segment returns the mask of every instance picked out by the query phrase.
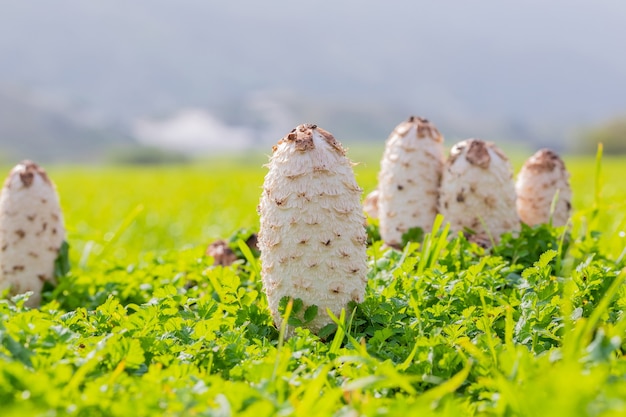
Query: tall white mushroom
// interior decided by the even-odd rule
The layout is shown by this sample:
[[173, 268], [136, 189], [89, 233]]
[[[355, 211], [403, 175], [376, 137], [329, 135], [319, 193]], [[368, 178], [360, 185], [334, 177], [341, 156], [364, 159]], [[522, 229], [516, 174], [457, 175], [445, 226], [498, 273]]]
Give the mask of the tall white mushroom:
[[330, 309], [336, 316], [352, 301], [359, 302], [363, 301], [367, 279], [366, 250], [366, 235], [360, 197], [362, 191], [356, 183], [351, 163], [346, 157], [342, 146], [331, 134], [315, 125], [307, 124], [299, 126], [278, 142], [269, 163], [258, 210], [260, 215], [260, 231], [258, 237], [258, 245], [261, 252], [262, 281], [272, 315], [277, 326], [281, 325], [282, 320], [279, 310], [279, 302], [284, 297], [302, 300], [305, 307], [315, 305], [319, 308], [317, 317], [306, 325], [315, 333], [331, 321], [325, 309]]
[[492, 143], [476, 139], [468, 139], [453, 146], [442, 177], [439, 206], [441, 212], [449, 223], [453, 232], [465, 231], [469, 238], [484, 245], [488, 245], [492, 238], [497, 243], [502, 234], [519, 230], [520, 224], [516, 209], [516, 195], [511, 166], [503, 152]]
[[378, 178], [377, 214], [379, 218], [381, 238], [389, 245], [396, 246], [401, 244], [403, 234], [412, 228], [419, 227], [428, 233], [438, 212], [437, 205], [440, 181], [445, 159], [443, 143], [443, 137], [434, 125], [425, 119], [411, 116], [408, 120], [398, 125], [387, 140]]
[[563, 161], [556, 153], [548, 149], [542, 149], [537, 152], [525, 162], [518, 176], [516, 184], [517, 198], [517, 211], [522, 221], [531, 226], [548, 223], [550, 219], [552, 202], [556, 195], [558, 199], [552, 214], [552, 225], [557, 226], [564, 226], [570, 217], [572, 193], [568, 178], [569, 174]]
[[25, 305], [32, 307], [39, 306], [41, 299], [41, 291], [45, 281], [54, 281], [54, 264], [65, 237], [65, 231], [58, 197], [53, 184], [43, 169], [31, 161], [23, 161], [12, 169], [0, 194], [0, 288], [11, 287], [11, 293], [18, 294], [30, 291], [34, 292]]

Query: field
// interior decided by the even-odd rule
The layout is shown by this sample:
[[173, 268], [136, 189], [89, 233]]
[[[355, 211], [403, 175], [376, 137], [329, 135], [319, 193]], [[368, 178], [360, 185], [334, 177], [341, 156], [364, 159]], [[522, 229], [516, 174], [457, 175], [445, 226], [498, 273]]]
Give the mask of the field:
[[[383, 248], [375, 238], [369, 248], [369, 282], [365, 301], [337, 319], [336, 331], [321, 338], [301, 329], [287, 341], [273, 325], [260, 283], [258, 259], [233, 240], [243, 259], [229, 268], [214, 267], [204, 249], [215, 239], [258, 229], [257, 206], [264, 174], [265, 155], [251, 155], [184, 166], [152, 167], [49, 167], [49, 174], [57, 184], [68, 231], [71, 271], [45, 293], [41, 310], [26, 309], [20, 296], [0, 302], [0, 416], [95, 416], [164, 415], [169, 416], [374, 415], [603, 416], [626, 415], [626, 272], [626, 158], [604, 158], [600, 164], [592, 157], [566, 158], [574, 193], [574, 213], [571, 230], [543, 227], [528, 230], [488, 252], [458, 237], [448, 239], [438, 232], [410, 244], [401, 252]], [[357, 180], [366, 193], [375, 188], [379, 153], [353, 147], [348, 155], [360, 164], [355, 167]], [[516, 172], [526, 154], [513, 160]]]

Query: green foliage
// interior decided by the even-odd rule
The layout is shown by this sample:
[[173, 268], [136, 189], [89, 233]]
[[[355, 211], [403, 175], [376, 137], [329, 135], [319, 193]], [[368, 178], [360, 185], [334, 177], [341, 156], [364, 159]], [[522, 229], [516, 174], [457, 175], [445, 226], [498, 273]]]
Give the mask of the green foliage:
[[404, 247], [410, 242], [421, 242], [424, 236], [424, 233], [421, 227], [413, 227], [415, 228], [411, 228], [406, 232], [402, 234], [402, 247]]
[[531, 265], [539, 260], [540, 256], [548, 251], [556, 251], [552, 261], [559, 264], [567, 252], [570, 241], [569, 232], [567, 227], [554, 228], [548, 225], [538, 225], [533, 227], [523, 224], [518, 237], [511, 234], [504, 235], [500, 244], [492, 252], [497, 255], [501, 256], [513, 265], [519, 265], [520, 268]]
[[69, 244], [64, 240], [61, 245], [57, 258], [55, 261], [55, 277], [57, 278], [62, 277], [68, 274], [70, 270], [69, 249]]
[[[609, 208], [626, 195], [610, 189], [598, 198], [577, 193], [577, 171], [572, 177], [579, 205], [571, 228], [524, 227], [518, 236], [505, 236], [500, 244], [488, 251], [459, 236], [450, 236], [444, 220], [438, 217], [431, 232], [407, 242], [401, 251], [383, 246], [373, 227], [370, 232], [368, 285], [363, 303], [349, 306], [317, 335], [300, 326], [287, 339], [285, 325], [306, 326], [319, 312], [316, 306], [285, 298], [281, 305], [285, 326], [275, 328], [260, 281], [261, 265], [255, 253], [245, 243], [255, 227], [239, 211], [254, 210], [247, 203], [238, 208], [232, 201], [257, 201], [260, 178], [249, 188], [251, 195], [225, 196], [221, 204], [240, 224], [229, 229], [218, 216], [208, 226], [219, 227], [243, 260], [229, 267], [215, 266], [205, 254], [205, 235], [197, 232], [198, 224], [180, 226], [184, 239], [158, 232], [154, 241], [147, 238], [143, 247], [133, 236], [151, 236], [161, 222], [145, 223], [159, 200], [170, 225], [190, 211], [187, 199], [217, 185], [205, 186], [194, 170], [173, 174], [176, 180], [168, 184], [162, 171], [152, 173], [166, 199], [152, 200], [143, 190], [149, 182], [136, 170], [124, 180], [144, 184], [126, 189], [127, 195], [105, 210], [98, 211], [93, 231], [80, 224], [95, 215], [78, 197], [61, 193], [67, 211], [72, 269], [58, 273], [58, 286], [44, 293], [43, 307], [32, 310], [24, 306], [27, 294], [0, 300], [0, 402], [3, 416], [252, 415], [256, 417], [280, 415], [606, 416], [626, 414], [626, 294], [624, 262], [623, 218]], [[119, 183], [115, 176], [102, 178], [103, 189]], [[58, 183], [61, 190], [71, 189], [72, 177]], [[247, 179], [245, 171], [230, 182], [244, 184]], [[178, 180], [185, 179], [194, 192], [181, 189]], [[128, 253], [121, 257], [117, 250], [128, 243]], [[151, 247], [155, 242], [164, 246], [161, 251]], [[108, 239], [95, 239], [102, 232]], [[110, 213], [123, 214], [111, 220]]]
[[317, 316], [318, 310], [318, 305], [313, 305], [305, 306], [303, 302], [300, 298], [295, 299], [291, 299], [288, 297], [283, 297], [279, 303], [279, 311], [283, 317], [286, 317], [289, 326], [304, 326], [312, 321]]
[[73, 267], [87, 268], [102, 263], [133, 263], [145, 253], [158, 250], [163, 251], [207, 245], [217, 239], [230, 235], [240, 228], [252, 230], [258, 227], [258, 216], [256, 212], [264, 170], [261, 165], [233, 164], [228, 161], [209, 161], [202, 165], [165, 166], [159, 167], [126, 167], [108, 168], [81, 167], [49, 168], [48, 173], [57, 185], [65, 220], [67, 224], [70, 247], [70, 260]]
[[366, 226], [367, 240], [368, 245], [370, 245], [377, 241], [381, 241], [381, 237], [379, 227], [378, 219], [374, 219], [368, 218]]
[[256, 233], [250, 228], [242, 228], [235, 231], [227, 240], [229, 247], [239, 259], [245, 259], [251, 261], [251, 259], [260, 257], [260, 252], [256, 244]]

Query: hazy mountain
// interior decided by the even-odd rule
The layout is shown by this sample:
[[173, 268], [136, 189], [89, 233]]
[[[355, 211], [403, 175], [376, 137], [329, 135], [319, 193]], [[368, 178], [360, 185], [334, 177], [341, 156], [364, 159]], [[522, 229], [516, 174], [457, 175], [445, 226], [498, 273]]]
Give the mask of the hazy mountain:
[[69, 0], [16, 2], [0, 0], [0, 84], [15, 86], [58, 99], [88, 115], [92, 127], [120, 126], [129, 134], [137, 134], [137, 126], [173, 117], [183, 109], [202, 109], [210, 120], [216, 116], [227, 126], [252, 130], [251, 140], [273, 141], [300, 122], [317, 122], [341, 137], [383, 139], [394, 125], [412, 113], [429, 117], [450, 137], [514, 138], [544, 143], [567, 140], [572, 128], [626, 111], [626, 57], [623, 53], [623, 41], [626, 37], [626, 2], [619, 0], [568, 0], [505, 2], [495, 0], [434, 2], [430, 1], [324, 0], [306, 3], [283, 0], [269, 1], [133, 0]]
[[65, 108], [58, 103], [47, 102], [43, 99], [29, 96], [28, 91], [0, 90], [0, 162], [11, 164], [23, 159], [29, 159], [37, 161], [78, 161], [87, 162], [101, 159], [111, 147], [130, 144], [134, 142], [129, 136], [112, 128], [106, 128], [99, 124], [90, 127], [86, 117], [80, 117], [80, 112]]

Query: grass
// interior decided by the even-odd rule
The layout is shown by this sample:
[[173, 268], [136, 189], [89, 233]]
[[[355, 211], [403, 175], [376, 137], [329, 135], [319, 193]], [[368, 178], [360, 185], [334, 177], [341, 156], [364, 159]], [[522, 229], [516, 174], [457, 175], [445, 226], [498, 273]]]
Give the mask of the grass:
[[[256, 211], [265, 170], [262, 166], [266, 161], [263, 155], [253, 155], [245, 159], [211, 160], [195, 165], [160, 168], [148, 167], [96, 167], [53, 167], [50, 173], [57, 184], [72, 243], [72, 254], [75, 265], [82, 257], [86, 260], [100, 258], [103, 250], [107, 252], [105, 258], [132, 260], [144, 251], [169, 250], [206, 244], [217, 238], [227, 236], [240, 228], [258, 228], [258, 218]], [[572, 176], [571, 181], [575, 190], [573, 203], [576, 210], [575, 225], [579, 227], [590, 227], [608, 234], [626, 229], [626, 182], [618, 180], [625, 171], [623, 158], [604, 158], [600, 177], [602, 210], [596, 210], [593, 224], [589, 225], [595, 200], [595, 161], [590, 158], [575, 157], [567, 160]], [[375, 188], [379, 157], [375, 150], [354, 148], [349, 155], [357, 164], [355, 168], [357, 180], [366, 193]], [[521, 167], [524, 158], [518, 157], [513, 160], [516, 171]]]
[[[0, 402], [3, 416], [252, 415], [368, 415], [609, 416], [626, 414], [626, 318], [624, 239], [626, 205], [625, 160], [604, 158], [599, 174], [593, 158], [567, 158], [572, 175], [575, 211], [571, 233], [549, 227], [525, 228], [519, 238], [507, 238], [489, 253], [459, 237], [448, 239], [444, 223], [418, 242], [409, 242], [402, 252], [386, 249], [375, 239], [368, 249], [369, 280], [365, 301], [336, 318], [335, 329], [323, 339], [301, 328], [288, 341], [272, 323], [260, 282], [258, 258], [233, 242], [245, 258], [231, 267], [215, 267], [204, 252], [207, 243], [243, 228], [257, 228], [256, 208], [264, 173], [262, 157], [245, 160], [207, 161], [199, 165], [161, 168], [54, 167], [48, 171], [58, 186], [68, 229], [72, 268], [56, 288], [47, 289], [41, 310], [24, 309], [22, 296], [0, 302]], [[357, 155], [352, 158], [366, 162], [355, 167], [358, 181], [367, 193], [375, 187], [377, 166], [376, 155]]]

